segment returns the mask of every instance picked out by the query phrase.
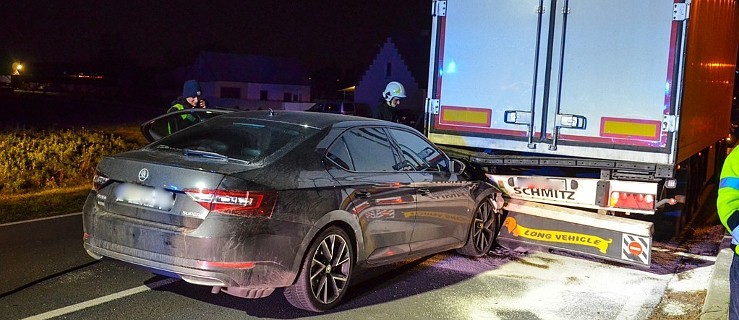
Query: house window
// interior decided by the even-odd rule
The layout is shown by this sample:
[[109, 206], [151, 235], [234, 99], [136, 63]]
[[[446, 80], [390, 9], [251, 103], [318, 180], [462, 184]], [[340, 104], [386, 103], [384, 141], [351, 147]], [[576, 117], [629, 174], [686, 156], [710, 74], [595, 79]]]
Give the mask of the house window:
[[296, 94], [294, 95], [293, 96], [293, 101], [297, 102], [301, 101], [300, 98], [300, 96]]
[[236, 87], [221, 87], [220, 90], [220, 97], [222, 98], [237, 99], [241, 99], [241, 92], [240, 88]]
[[292, 94], [290, 93], [284, 93], [283, 96], [283, 101], [286, 102], [292, 102]]
[[386, 72], [385, 77], [391, 77], [392, 75], [392, 63], [388, 62], [386, 65]]
[[269, 100], [268, 99], [268, 91], [266, 90], [261, 90], [260, 93], [260, 100], [265, 101]]

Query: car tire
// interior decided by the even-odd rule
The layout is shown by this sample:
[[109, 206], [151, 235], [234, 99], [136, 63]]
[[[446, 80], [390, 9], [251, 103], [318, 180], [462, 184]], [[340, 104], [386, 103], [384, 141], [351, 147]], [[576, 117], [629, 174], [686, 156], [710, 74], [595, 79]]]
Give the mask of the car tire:
[[499, 230], [499, 224], [500, 210], [497, 206], [497, 202], [492, 197], [488, 196], [483, 199], [476, 207], [470, 227], [469, 235], [465, 246], [456, 250], [460, 254], [472, 257], [478, 257], [488, 253], [490, 250]]
[[334, 307], [340, 302], [347, 290], [352, 270], [354, 266], [354, 250], [350, 238], [342, 229], [336, 226], [330, 226], [319, 234], [310, 246], [306, 254], [296, 281], [293, 285], [284, 290], [284, 295], [289, 303], [298, 308], [310, 311], [319, 312], [325, 311]]

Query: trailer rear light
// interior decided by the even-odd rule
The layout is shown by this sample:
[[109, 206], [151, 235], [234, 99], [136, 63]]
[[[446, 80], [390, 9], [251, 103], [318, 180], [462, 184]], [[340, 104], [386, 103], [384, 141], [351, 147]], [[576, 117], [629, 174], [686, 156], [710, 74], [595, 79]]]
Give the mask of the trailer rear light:
[[626, 209], [654, 210], [654, 205], [655, 195], [649, 194], [636, 193], [622, 192], [615, 191], [610, 193], [609, 205], [610, 207]]
[[675, 179], [666, 179], [665, 182], [665, 187], [669, 189], [675, 189], [677, 186], [677, 180]]
[[275, 205], [277, 196], [277, 192], [265, 192], [225, 190], [217, 189], [185, 189], [184, 192], [191, 198], [203, 207], [212, 212], [228, 215], [255, 217], [270, 217]]
[[106, 176], [100, 172], [96, 170], [93, 179], [93, 184], [92, 189], [96, 191], [98, 191], [109, 183], [110, 179]]

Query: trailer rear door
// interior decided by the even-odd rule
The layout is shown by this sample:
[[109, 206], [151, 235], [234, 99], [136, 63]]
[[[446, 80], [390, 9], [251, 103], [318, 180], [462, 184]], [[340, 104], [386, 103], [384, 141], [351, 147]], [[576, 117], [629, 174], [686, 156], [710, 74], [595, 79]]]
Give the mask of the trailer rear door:
[[428, 126], [430, 139], [435, 143], [482, 148], [621, 160], [639, 159], [648, 162], [669, 164], [674, 161], [677, 85], [680, 62], [674, 58], [680, 56], [683, 21], [679, 11], [682, 7], [671, 0], [640, 1], [562, 0], [543, 1], [527, 0], [449, 0], [435, 2], [434, 36], [427, 111], [432, 114]]

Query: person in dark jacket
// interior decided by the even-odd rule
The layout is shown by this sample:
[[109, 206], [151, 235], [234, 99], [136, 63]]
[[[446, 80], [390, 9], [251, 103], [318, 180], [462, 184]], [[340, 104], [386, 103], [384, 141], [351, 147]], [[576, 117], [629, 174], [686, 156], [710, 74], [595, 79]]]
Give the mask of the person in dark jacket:
[[[189, 80], [184, 83], [182, 95], [172, 102], [170, 107], [167, 111], [167, 113], [179, 111], [191, 108], [206, 108], [206, 101], [201, 96], [201, 89], [199, 83], [195, 80]], [[168, 133], [170, 134], [193, 124], [198, 120], [192, 114], [183, 114], [178, 118], [172, 119], [168, 124]]]
[[721, 222], [732, 237], [731, 246], [733, 253], [733, 258], [729, 272], [729, 306], [728, 319], [733, 320], [739, 320], [739, 149], [734, 149], [726, 158], [721, 171], [719, 185], [717, 201], [717, 210]]
[[206, 102], [201, 96], [202, 92], [199, 83], [195, 80], [189, 80], [184, 83], [183, 88], [182, 96], [178, 97], [171, 105], [167, 112], [173, 112], [186, 109], [185, 108], [206, 108]]
[[388, 121], [397, 122], [397, 108], [400, 103], [400, 99], [404, 98], [406, 97], [405, 90], [402, 84], [393, 80], [387, 84], [379, 104], [375, 110], [373, 116], [374, 118]]

